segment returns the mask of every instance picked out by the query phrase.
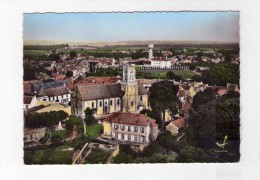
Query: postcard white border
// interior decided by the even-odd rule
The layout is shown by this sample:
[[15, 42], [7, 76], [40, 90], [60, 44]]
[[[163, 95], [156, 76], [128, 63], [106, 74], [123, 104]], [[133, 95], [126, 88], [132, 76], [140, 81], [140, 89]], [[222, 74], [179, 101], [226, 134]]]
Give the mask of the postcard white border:
[[[2, 1], [1, 6], [1, 31], [0, 92], [0, 107], [1, 139], [0, 143], [1, 151], [0, 157], [1, 161], [0, 172], [0, 179], [6, 180], [21, 179], [33, 179], [42, 180], [58, 178], [59, 179], [88, 179], [92, 178], [99, 179], [144, 179], [190, 179], [194, 180], [209, 179], [259, 179], [259, 153], [259, 127], [260, 123], [259, 108], [259, 78], [260, 45], [259, 38], [259, 2], [254, 0], [250, 1], [237, 0], [233, 1], [180, 1], [146, 1], [142, 2], [138, 1], [64, 1], [58, 0], [52, 1], [47, 0], [43, 1]], [[48, 166], [29, 166], [23, 165], [22, 136], [22, 91], [22, 48], [23, 44], [22, 31], [23, 13], [40, 12], [105, 12], [157, 11], [212, 11], [218, 10], [223, 11], [229, 10], [236, 11], [240, 11], [240, 28], [241, 64], [241, 117], [242, 121], [241, 154], [241, 162], [232, 164], [170, 164], [122, 165], [91, 165], [69, 166], [62, 165], [58, 166], [54, 165]]]

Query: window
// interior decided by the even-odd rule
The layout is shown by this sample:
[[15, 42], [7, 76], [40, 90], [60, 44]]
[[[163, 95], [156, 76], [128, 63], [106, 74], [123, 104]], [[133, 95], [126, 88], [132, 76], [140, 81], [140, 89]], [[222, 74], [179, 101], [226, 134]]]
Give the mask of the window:
[[121, 139], [124, 140], [124, 133], [121, 134]]
[[117, 105], [120, 105], [120, 100], [118, 98], [117, 103]]
[[102, 107], [102, 101], [100, 101], [99, 106]]
[[46, 101], [46, 99], [43, 99], [43, 101]]
[[118, 133], [115, 133], [115, 138], [118, 139]]
[[111, 101], [110, 99], [110, 105], [114, 104], [113, 103], [112, 99]]
[[123, 125], [121, 125], [121, 130], [125, 131], [123, 130], [125, 130], [125, 126]]
[[131, 135], [129, 133], [128, 137], [128, 140], [131, 141]]
[[133, 106], [133, 101], [131, 101], [131, 106]]
[[142, 94], [140, 97], [140, 101], [142, 101], [143, 97], [142, 99]]
[[92, 108], [94, 108], [94, 102], [92, 102]]
[[116, 129], [118, 129], [118, 125], [114, 125], [114, 129], [118, 130]]
[[131, 131], [131, 128], [132, 127], [128, 126], [128, 131]]
[[138, 131], [138, 127], [135, 127], [135, 132], [137, 132]]
[[144, 132], [144, 128], [142, 127], [141, 126], [140, 130], [143, 134]]
[[137, 141], [137, 136], [135, 134], [134, 139], [134, 141]]

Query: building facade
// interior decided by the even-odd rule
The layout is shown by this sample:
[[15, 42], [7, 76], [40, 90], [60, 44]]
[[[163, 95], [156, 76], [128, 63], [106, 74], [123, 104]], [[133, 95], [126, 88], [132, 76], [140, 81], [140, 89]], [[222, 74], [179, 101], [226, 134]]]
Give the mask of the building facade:
[[38, 95], [37, 99], [40, 101], [44, 101], [57, 102], [64, 104], [68, 104], [71, 100], [71, 92], [68, 88], [61, 86], [62, 87], [57, 87], [45, 89], [42, 89]]
[[171, 68], [171, 61], [166, 58], [159, 57], [161, 58], [155, 58], [151, 59], [151, 67], [166, 68]]
[[137, 83], [135, 76], [135, 67], [131, 65], [125, 65], [123, 69], [123, 78], [122, 82], [113, 83], [105, 84], [86, 84], [76, 86], [75, 90], [72, 95], [71, 105], [72, 107], [72, 114], [78, 116], [85, 117], [84, 111], [86, 108], [95, 109], [95, 118], [101, 118], [108, 114], [115, 112], [129, 112], [136, 113], [143, 109], [148, 108], [148, 95], [146, 89], [142, 85]]
[[150, 118], [143, 114], [137, 114], [131, 113], [127, 112], [129, 113], [114, 113], [106, 117], [104, 121], [104, 136], [124, 143], [143, 144], [148, 144], [151, 140], [155, 140], [157, 138], [158, 132], [158, 126], [155, 122], [155, 120]]

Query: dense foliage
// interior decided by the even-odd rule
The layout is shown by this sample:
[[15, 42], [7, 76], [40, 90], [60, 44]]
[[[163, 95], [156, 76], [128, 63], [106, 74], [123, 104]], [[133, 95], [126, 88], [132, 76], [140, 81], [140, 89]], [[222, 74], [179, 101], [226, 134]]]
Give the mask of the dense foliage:
[[155, 112], [159, 118], [162, 113], [163, 117], [159, 119], [161, 121], [159, 122], [158, 122], [161, 128], [164, 129], [165, 113], [166, 110], [168, 110], [173, 113], [171, 114], [175, 114], [177, 113], [180, 106], [180, 102], [176, 95], [178, 91], [178, 86], [175, 86], [172, 82], [168, 81], [162, 81], [154, 83], [153, 83], [150, 89], [150, 102], [153, 112]]
[[23, 69], [24, 67], [24, 74], [23, 79], [24, 81], [35, 80], [38, 73], [39, 74], [40, 72], [44, 73], [49, 74], [49, 71], [43, 67], [41, 66], [31, 66], [27, 64], [24, 64]]
[[206, 71], [201, 74], [201, 76], [197, 76], [193, 77], [193, 80], [196, 81], [201, 81], [206, 84], [213, 85], [226, 86], [227, 83], [231, 83], [231, 82], [235, 84], [239, 84], [240, 74], [240, 72], [239, 65], [235, 64], [227, 63], [221, 63], [219, 64], [214, 64], [209, 66], [210, 71]]
[[29, 114], [25, 119], [25, 126], [31, 128], [49, 127], [53, 125], [57, 125], [59, 121], [61, 121], [68, 117], [68, 114], [66, 112], [62, 111], [50, 111], [52, 112], [37, 113], [33, 114]]
[[106, 77], [117, 76], [121, 75], [121, 74], [118, 68], [114, 68], [108, 67], [110, 68], [97, 68], [95, 72], [91, 73], [86, 73], [86, 76], [99, 76], [103, 77], [102, 76]]
[[69, 115], [69, 121], [68, 119], [65, 123], [65, 128], [70, 131], [72, 131], [74, 127], [76, 127], [79, 134], [83, 134], [84, 131], [83, 122], [81, 118], [77, 117], [71, 115], [70, 117]]

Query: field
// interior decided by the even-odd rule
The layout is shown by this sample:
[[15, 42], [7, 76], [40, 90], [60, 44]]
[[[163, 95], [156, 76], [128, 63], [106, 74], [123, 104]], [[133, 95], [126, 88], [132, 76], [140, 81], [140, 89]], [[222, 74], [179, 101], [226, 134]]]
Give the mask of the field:
[[23, 53], [24, 51], [24, 55], [41, 55], [47, 53], [47, 51], [45, 50], [24, 50]]
[[50, 149], [46, 150], [42, 150], [28, 151], [24, 151], [24, 163], [27, 164], [71, 164], [72, 162], [72, 155], [73, 151], [65, 151], [54, 149]]

